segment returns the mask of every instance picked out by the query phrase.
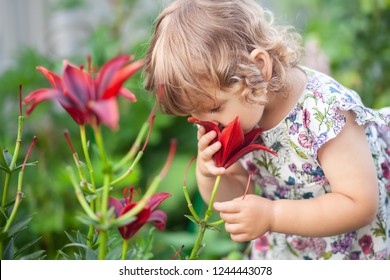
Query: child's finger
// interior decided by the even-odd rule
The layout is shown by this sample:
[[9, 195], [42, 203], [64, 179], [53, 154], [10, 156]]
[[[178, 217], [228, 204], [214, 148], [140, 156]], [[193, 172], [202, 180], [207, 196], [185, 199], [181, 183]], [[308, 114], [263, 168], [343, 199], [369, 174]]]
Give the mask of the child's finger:
[[211, 131], [201, 136], [198, 142], [198, 148], [199, 150], [203, 150], [207, 148], [210, 144], [212, 140], [216, 137], [216, 133], [215, 131]]
[[239, 212], [240, 208], [240, 205], [238, 201], [227, 201], [225, 202], [215, 202], [213, 205], [214, 209], [217, 211], [227, 213], [234, 213]]
[[221, 147], [221, 143], [219, 142], [217, 142], [209, 146], [202, 151], [201, 156], [203, 160], [207, 160], [211, 158]]
[[199, 125], [198, 126], [197, 136], [198, 142], [200, 138], [204, 135], [206, 131], [204, 127]]

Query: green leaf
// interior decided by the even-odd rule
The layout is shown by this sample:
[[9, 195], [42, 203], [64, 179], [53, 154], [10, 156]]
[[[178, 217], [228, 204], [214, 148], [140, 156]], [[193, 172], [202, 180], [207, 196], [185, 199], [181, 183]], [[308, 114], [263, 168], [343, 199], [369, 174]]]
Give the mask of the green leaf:
[[219, 232], [220, 232], [222, 231], [218, 228], [214, 226], [206, 226], [207, 229], [209, 229]]
[[45, 254], [45, 250], [41, 250], [34, 252], [30, 254], [24, 256], [19, 259], [23, 260], [30, 260], [43, 259], [45, 257], [44, 252]]
[[[35, 162], [26, 163], [25, 166], [36, 166], [38, 163], [38, 161], [33, 161]], [[15, 168], [13, 171], [15, 171], [20, 169], [24, 166], [23, 165], [22, 163], [21, 165], [19, 165], [16, 167]]]
[[9, 172], [11, 171], [9, 167], [9, 163], [8, 165], [5, 157], [7, 149], [2, 149], [4, 148], [0, 147], [0, 169], [5, 170], [3, 171]]
[[22, 231], [27, 228], [27, 224], [28, 225], [32, 218], [32, 216], [30, 216], [26, 218], [11, 226], [8, 232], [10, 237]]
[[329, 98], [326, 103], [330, 105], [333, 104], [334, 104], [335, 100], [336, 102], [336, 98], [337, 97], [333, 96]]
[[333, 254], [332, 251], [327, 251], [329, 252], [324, 252], [322, 255], [325, 260], [330, 259], [331, 258]]
[[199, 224], [196, 220], [192, 215], [183, 215], [195, 224], [198, 225]]
[[11, 238], [4, 251], [3, 256], [4, 259], [10, 260], [14, 258], [14, 238]]
[[65, 231], [65, 233], [69, 240], [74, 243], [77, 243], [77, 241], [74, 237], [73, 239], [73, 236], [69, 234], [69, 233]]
[[8, 149], [4, 149], [3, 152], [3, 156], [7, 167], [10, 167], [11, 163], [13, 159], [13, 156], [9, 153]]
[[[23, 252], [24, 251], [31, 247], [35, 244], [40, 240], [41, 240], [41, 237], [37, 238], [37, 239], [32, 241], [25, 245], [15, 253], [15, 256], [18, 256], [22, 254]], [[24, 259], [27, 256], [23, 256]]]
[[10, 172], [9, 168], [6, 168], [1, 165], [0, 166], [0, 170], [4, 170], [4, 171], [9, 173]]
[[69, 257], [66, 253], [59, 249], [59, 250], [56, 251], [58, 252], [57, 257], [59, 253], [60, 256], [61, 255], [65, 260], [69, 260]]
[[79, 216], [75, 217], [81, 222], [86, 225], [92, 225], [97, 226], [98, 224], [98, 222], [88, 217], [89, 216], [81, 215], [83, 216]]
[[307, 159], [307, 158], [306, 154], [302, 151], [302, 149], [291, 140], [290, 139], [290, 144], [294, 149], [299, 157], [303, 159]]

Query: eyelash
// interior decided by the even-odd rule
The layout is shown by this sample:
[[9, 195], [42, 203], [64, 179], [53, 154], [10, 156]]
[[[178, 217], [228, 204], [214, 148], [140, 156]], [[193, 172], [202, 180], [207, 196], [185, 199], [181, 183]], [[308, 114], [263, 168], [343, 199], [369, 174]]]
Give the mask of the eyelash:
[[215, 107], [210, 110], [210, 113], [216, 113], [221, 111], [222, 110], [222, 106], [220, 105], [216, 107]]

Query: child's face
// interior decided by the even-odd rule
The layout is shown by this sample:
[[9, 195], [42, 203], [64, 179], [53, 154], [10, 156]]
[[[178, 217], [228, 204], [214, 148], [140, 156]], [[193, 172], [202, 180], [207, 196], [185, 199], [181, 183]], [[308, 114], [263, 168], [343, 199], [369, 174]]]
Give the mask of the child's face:
[[249, 103], [245, 101], [241, 101], [238, 94], [225, 94], [218, 99], [214, 108], [207, 112], [198, 113], [190, 114], [199, 120], [204, 121], [210, 121], [214, 123], [222, 128], [227, 126], [231, 122], [233, 121], [236, 116], [238, 116], [242, 127], [245, 133], [247, 133], [253, 129], [259, 122], [263, 114], [264, 109], [264, 105], [256, 104]]

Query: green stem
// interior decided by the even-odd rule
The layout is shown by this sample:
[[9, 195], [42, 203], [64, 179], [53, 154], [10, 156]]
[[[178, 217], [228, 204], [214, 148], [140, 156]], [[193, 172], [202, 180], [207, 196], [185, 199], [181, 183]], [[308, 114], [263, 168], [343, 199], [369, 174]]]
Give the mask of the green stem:
[[101, 159], [103, 163], [104, 169], [103, 167], [104, 181], [102, 191], [103, 191], [101, 203], [100, 212], [102, 216], [102, 223], [105, 224], [108, 218], [107, 216], [108, 208], [108, 201], [110, 190], [110, 183], [112, 175], [112, 170], [107, 158], [103, 142], [103, 140], [99, 126], [96, 125], [93, 127], [96, 141], [100, 154]]
[[141, 129], [138, 134], [136, 139], [128, 153], [123, 157], [119, 163], [114, 166], [114, 172], [118, 170], [129, 162], [134, 158], [138, 151], [141, 145], [141, 142], [144, 137], [144, 136], [148, 130], [149, 124], [148, 122], [145, 122], [141, 128]]
[[[90, 176], [91, 186], [92, 192], [95, 192], [96, 188], [96, 185], [93, 168], [89, 153], [88, 148], [86, 133], [85, 127], [84, 125], [80, 125], [80, 134], [84, 156], [86, 161]], [[89, 205], [89, 210], [86, 210], [85, 204], [88, 204], [85, 199], [84, 195], [80, 194], [80, 190], [77, 186], [76, 191], [76, 195], [82, 206], [88, 215], [88, 216], [96, 218], [95, 214], [94, 214], [96, 207], [96, 201], [94, 200], [93, 199]], [[89, 247], [90, 246], [91, 248], [93, 244], [93, 239], [94, 229], [92, 225], [91, 226], [90, 224], [87, 238]], [[83, 180], [84, 183], [87, 180]], [[89, 187], [87, 183], [88, 188], [89, 190]]]
[[219, 185], [221, 177], [221, 175], [220, 175], [216, 177], [216, 178], [212, 192], [208, 207], [205, 213], [204, 219], [200, 221], [199, 226], [200, 224], [200, 229], [194, 246], [191, 252], [190, 257], [191, 260], [195, 259], [198, 257], [198, 253], [201, 246], [206, 228], [211, 225], [207, 224], [208, 219], [211, 217], [212, 213], [212, 208]]
[[22, 130], [24, 119], [24, 117], [23, 116], [19, 116], [18, 121], [18, 127], [16, 143], [13, 158], [11, 162], [10, 167], [11, 172], [12, 172], [16, 164], [16, 162], [19, 152], [22, 140]]
[[209, 223], [208, 226], [210, 227], [214, 227], [220, 225], [224, 223], [224, 220], [220, 219], [222, 220], [219, 220], [215, 222]]
[[128, 248], [129, 240], [124, 239], [123, 241], [122, 252], [121, 260], [126, 260], [126, 257]]
[[76, 166], [78, 170], [79, 176], [81, 180], [81, 185], [82, 183], [83, 189], [84, 191], [90, 194], [94, 194], [97, 192], [93, 190], [89, 187], [89, 186], [84, 173], [81, 166], [79, 158], [77, 153], [74, 153], [73, 155]]
[[98, 220], [95, 214], [88, 203], [83, 193], [80, 188], [74, 175], [73, 171], [69, 166], [68, 168], [68, 172], [69, 172], [72, 184], [75, 190], [76, 196], [80, 204], [84, 211], [92, 220], [97, 221], [99, 221]]
[[201, 220], [195, 211], [191, 200], [189, 195], [188, 190], [186, 185], [184, 185], [183, 188], [183, 190], [187, 204], [188, 207], [193, 217], [195, 218], [196, 222], [200, 223]]
[[198, 252], [202, 242], [206, 228], [206, 227], [205, 223], [201, 223], [200, 226], [199, 232], [193, 249], [191, 252], [189, 259], [192, 260], [193, 260], [197, 259], [198, 255]]
[[[99, 150], [100, 156], [102, 160], [104, 168], [107, 168], [108, 162], [106, 154], [104, 147], [103, 140], [99, 126], [95, 125], [93, 128], [97, 145]], [[106, 172], [108, 172], [108, 170], [103, 170]]]
[[99, 246], [99, 260], [104, 260], [105, 258], [107, 248], [106, 246], [108, 239], [108, 231], [106, 230], [101, 230], [99, 234], [100, 239]]
[[86, 134], [85, 126], [84, 125], [80, 125], [80, 133], [82, 145], [83, 150], [85, 159], [87, 164], [90, 175], [91, 184], [92, 186], [92, 190], [96, 190], [96, 185], [94, 176], [94, 172], [93, 168], [89, 154], [88, 149]]
[[18, 179], [18, 184], [16, 197], [13, 209], [7, 222], [4, 228], [3, 233], [6, 233], [9, 229], [16, 215], [16, 213], [20, 204], [22, 196], [22, 186], [23, 176], [24, 172], [22, 170], [19, 174]]
[[10, 177], [16, 164], [16, 161], [18, 157], [22, 140], [22, 131], [24, 120], [24, 116], [20, 115], [18, 118], [18, 127], [15, 148], [12, 160], [9, 167], [11, 173], [7, 173], [5, 179], [3, 191], [2, 200], [2, 209], [4, 209], [7, 202], [8, 191], [9, 189]]
[[134, 168], [138, 162], [139, 162], [143, 155], [143, 152], [141, 151], [139, 151], [137, 155], [132, 164], [127, 171], [118, 178], [114, 180], [109, 184], [112, 186], [113, 186], [119, 183], [125, 179], [131, 174]]
[[215, 198], [219, 185], [221, 179], [221, 175], [218, 175], [216, 178], [214, 186], [212, 192], [208, 207], [205, 214], [205, 218], [204, 219], [206, 223], [210, 217], [212, 213], [212, 209]]
[[2, 201], [1, 207], [4, 211], [7, 201], [7, 196], [10, 182], [11, 174], [10, 172], [7, 172], [5, 176], [5, 178], [3, 190]]

